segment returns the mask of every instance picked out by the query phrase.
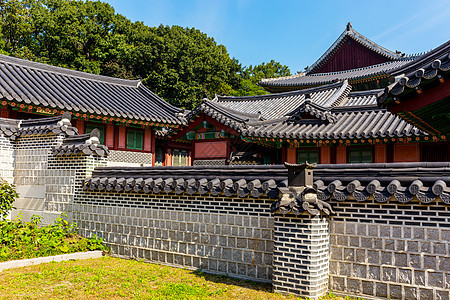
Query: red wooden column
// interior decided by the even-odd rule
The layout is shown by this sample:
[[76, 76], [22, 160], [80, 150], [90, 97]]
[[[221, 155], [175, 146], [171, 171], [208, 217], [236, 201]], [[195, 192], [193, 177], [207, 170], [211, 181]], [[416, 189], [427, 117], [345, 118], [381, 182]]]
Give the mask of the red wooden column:
[[320, 160], [319, 160], [321, 164], [331, 164], [331, 147], [327, 146], [328, 147], [321, 147], [320, 150]]
[[84, 134], [85, 132], [85, 124], [83, 120], [76, 120], [76, 127], [78, 130], [79, 134]]
[[125, 149], [126, 147], [126, 127], [122, 126], [120, 126], [118, 132], [118, 148], [121, 149]]
[[152, 144], [155, 142], [152, 139], [152, 130], [150, 129], [145, 129], [144, 132], [144, 145], [143, 150], [146, 151], [151, 152], [152, 148]]
[[387, 145], [375, 145], [375, 163], [386, 163], [387, 161]]
[[167, 149], [166, 157], [165, 160], [165, 164], [163, 165], [168, 166], [172, 166], [172, 149]]
[[343, 164], [347, 163], [347, 155], [346, 146], [337, 146], [336, 149], [336, 163], [339, 164]]
[[286, 162], [287, 161], [289, 163], [293, 163], [293, 164], [297, 163], [297, 148], [287, 148]]
[[107, 124], [106, 126], [105, 143], [105, 144], [108, 148], [113, 149], [114, 147], [114, 125], [112, 124]]

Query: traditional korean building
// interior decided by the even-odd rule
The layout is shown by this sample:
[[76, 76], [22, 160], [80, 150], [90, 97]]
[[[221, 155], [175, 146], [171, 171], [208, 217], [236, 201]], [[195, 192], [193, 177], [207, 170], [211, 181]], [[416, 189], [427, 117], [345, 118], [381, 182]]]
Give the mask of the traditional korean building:
[[434, 135], [448, 135], [450, 132], [450, 84], [449, 80], [450, 68], [450, 41], [447, 42], [410, 63], [393, 71], [390, 75], [395, 77], [394, 82], [385, 88], [383, 95], [379, 99], [379, 104], [405, 119], [416, 126]]
[[73, 126], [77, 128], [80, 134], [87, 133], [98, 127], [100, 131], [100, 142], [110, 148], [109, 164], [155, 165], [156, 134], [163, 128], [176, 128], [183, 124], [182, 111], [166, 102], [143, 85], [140, 80], [126, 80], [96, 75], [0, 55], [0, 117], [16, 119], [29, 119], [61, 115], [68, 111], [71, 115]]
[[286, 161], [291, 163], [309, 161], [323, 164], [346, 163], [372, 163], [434, 161], [441, 160], [440, 156], [427, 155], [423, 149], [434, 149], [437, 145], [446, 144], [446, 136], [437, 136], [426, 132], [412, 125], [385, 109], [377, 107], [377, 99], [384, 90], [351, 91], [351, 85], [345, 81], [325, 86], [290, 92], [248, 97], [229, 97], [219, 96], [211, 100], [206, 99], [188, 116], [189, 124], [174, 133], [170, 139], [177, 142], [184, 142], [191, 145], [193, 165], [210, 164], [278, 164]]
[[345, 30], [323, 55], [314, 63], [309, 67], [305, 68], [305, 72], [300, 72], [295, 75], [285, 77], [262, 79], [259, 84], [270, 92], [277, 92], [304, 89], [329, 84], [333, 82], [347, 80], [352, 86], [354, 90], [365, 90], [383, 88], [388, 85], [392, 78], [391, 71], [407, 64], [416, 59], [419, 55], [415, 54], [411, 55], [407, 55], [399, 51], [391, 51], [379, 45], [353, 29], [351, 23], [348, 23]]
[[[324, 164], [347, 163], [372, 163], [438, 161], [449, 161], [450, 151], [447, 135], [450, 127], [439, 131], [432, 124], [436, 122], [449, 126], [445, 121], [448, 110], [444, 103], [449, 95], [445, 80], [448, 69], [448, 43], [422, 55], [410, 55], [385, 49], [354, 30], [349, 22], [346, 29], [327, 51], [304, 73], [293, 76], [261, 80], [260, 84], [273, 94], [261, 96], [239, 97], [218, 96], [211, 100], [206, 99], [186, 117], [190, 124], [173, 131], [171, 140], [178, 142], [192, 143], [191, 149], [193, 164], [273, 164], [285, 162], [316, 162]], [[440, 100], [433, 106], [445, 108], [445, 113], [431, 116], [428, 110], [419, 105]], [[416, 107], [402, 105], [407, 108], [395, 108], [392, 104], [402, 102], [396, 94], [404, 100], [413, 94]], [[424, 91], [437, 84], [440, 86], [418, 98]], [[418, 89], [417, 85], [425, 78], [430, 80]], [[384, 99], [384, 108], [378, 107], [378, 99]], [[422, 117], [433, 119], [426, 123]]]

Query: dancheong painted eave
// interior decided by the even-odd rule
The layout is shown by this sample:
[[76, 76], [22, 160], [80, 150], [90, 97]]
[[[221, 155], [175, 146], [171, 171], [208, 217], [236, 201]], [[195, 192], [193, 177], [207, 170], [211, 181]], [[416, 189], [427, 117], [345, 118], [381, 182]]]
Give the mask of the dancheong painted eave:
[[181, 110], [171, 105], [144, 86], [140, 80], [127, 80], [91, 74], [29, 61], [8, 56], [0, 55], [0, 97], [3, 98], [2, 105], [20, 108], [23, 112], [33, 111], [37, 108], [44, 113], [55, 115], [67, 111], [77, 118], [92, 119], [107, 121], [119, 121], [123, 123], [147, 124], [175, 126], [182, 125]]

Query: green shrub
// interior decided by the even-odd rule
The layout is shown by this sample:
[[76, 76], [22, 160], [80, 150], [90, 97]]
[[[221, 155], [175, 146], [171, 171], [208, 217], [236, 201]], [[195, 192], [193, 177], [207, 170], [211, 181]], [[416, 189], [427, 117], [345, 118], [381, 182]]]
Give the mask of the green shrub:
[[44, 227], [39, 227], [42, 217], [34, 215], [30, 222], [23, 222], [20, 217], [12, 221], [6, 220], [0, 221], [0, 261], [30, 258], [62, 254], [95, 250], [108, 250], [102, 243], [102, 239], [95, 236], [91, 238], [83, 238], [75, 233], [76, 223], [71, 224], [63, 218], [64, 213], [60, 218], [56, 219], [55, 223]]
[[14, 186], [9, 184], [8, 182], [3, 179], [0, 178], [0, 220], [4, 220], [9, 214], [9, 213], [13, 207], [13, 203], [18, 196]]

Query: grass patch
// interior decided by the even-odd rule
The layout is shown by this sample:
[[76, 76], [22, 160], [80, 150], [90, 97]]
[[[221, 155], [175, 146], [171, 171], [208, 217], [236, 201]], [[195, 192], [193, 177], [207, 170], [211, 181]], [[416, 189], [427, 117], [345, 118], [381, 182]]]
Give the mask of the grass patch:
[[102, 240], [96, 237], [90, 238], [85, 238], [81, 237], [75, 233], [76, 224], [70, 224], [61, 217], [56, 219], [55, 223], [44, 227], [40, 227], [41, 217], [37, 216], [33, 216], [31, 222], [23, 222], [19, 217], [12, 221], [6, 220], [0, 221], [0, 262], [5, 261], [57, 255], [62, 254], [95, 250], [107, 250], [102, 244]]
[[[285, 296], [272, 293], [270, 284], [262, 284], [220, 276], [211, 275], [201, 272], [169, 267], [132, 260], [127, 260], [109, 257], [104, 258], [44, 264], [16, 269], [11, 269], [0, 273], [0, 299], [145, 299], [299, 299], [292, 296]], [[331, 295], [325, 299], [343, 299]]]

